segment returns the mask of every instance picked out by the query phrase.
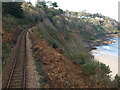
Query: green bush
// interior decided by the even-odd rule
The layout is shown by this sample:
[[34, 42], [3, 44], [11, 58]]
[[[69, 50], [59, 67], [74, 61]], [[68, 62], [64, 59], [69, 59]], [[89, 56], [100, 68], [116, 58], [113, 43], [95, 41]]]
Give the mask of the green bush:
[[46, 81], [44, 77], [42, 78], [41, 76], [41, 79], [39, 79], [40, 84], [41, 88], [44, 88]]
[[53, 41], [51, 41], [47, 43], [54, 48], [58, 48], [57, 44]]
[[95, 40], [99, 38], [95, 35], [94, 34], [91, 38], [90, 36], [90, 40]]
[[111, 73], [109, 66], [106, 66], [105, 64], [93, 61], [88, 61], [90, 62], [86, 62], [83, 66], [82, 64], [82, 68], [86, 71], [85, 72], [91, 75], [96, 75], [97, 71], [97, 69], [101, 69], [103, 71], [101, 72], [100, 73], [104, 72], [102, 73], [105, 74], [106, 76], [110, 73]]
[[11, 52], [13, 45], [13, 43], [12, 42], [8, 42], [8, 43], [2, 46], [2, 65], [4, 65]]
[[43, 64], [39, 61], [37, 62], [36, 63], [36, 70], [38, 73], [38, 74], [43, 76], [44, 74], [41, 68], [41, 64]]
[[79, 64], [83, 65], [84, 64], [90, 60], [91, 56], [89, 53], [82, 51], [83, 52], [72, 53], [73, 58], [76, 58], [76, 60]]
[[120, 76], [117, 74], [115, 77], [116, 81], [117, 79], [118, 86], [120, 89]]
[[39, 79], [40, 87], [43, 88], [44, 88], [46, 81], [45, 76], [44, 78], [45, 74], [42, 69], [42, 62], [40, 61], [36, 61], [35, 66], [36, 64], [36, 70], [40, 76], [43, 76]]
[[105, 64], [97, 62], [99, 63], [99, 67], [107, 74], [111, 73], [111, 71], [108, 65], [107, 67]]
[[82, 67], [86, 73], [90, 74], [91, 75], [95, 75], [96, 73], [96, 69], [98, 65], [98, 64], [92, 61], [93, 62], [87, 62], [86, 64], [82, 65]]

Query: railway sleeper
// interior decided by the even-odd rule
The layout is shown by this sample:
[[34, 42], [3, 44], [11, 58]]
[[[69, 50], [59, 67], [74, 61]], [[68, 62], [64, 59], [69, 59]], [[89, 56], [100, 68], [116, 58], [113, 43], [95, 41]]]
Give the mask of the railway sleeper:
[[24, 78], [22, 77], [14, 77], [13, 76], [12, 81], [16, 80], [20, 80]]
[[24, 69], [22, 67], [21, 69], [22, 66], [19, 68], [17, 67], [18, 68], [14, 71], [19, 71]]
[[14, 74], [23, 74], [23, 71], [14, 71]]
[[13, 80], [12, 83], [21, 83], [23, 81], [21, 80]]
[[8, 88], [22, 88], [22, 83], [11, 83], [10, 87]]
[[14, 78], [18, 78], [18, 79], [22, 77], [23, 77], [23, 73], [19, 74], [19, 73], [15, 74], [11, 77]]

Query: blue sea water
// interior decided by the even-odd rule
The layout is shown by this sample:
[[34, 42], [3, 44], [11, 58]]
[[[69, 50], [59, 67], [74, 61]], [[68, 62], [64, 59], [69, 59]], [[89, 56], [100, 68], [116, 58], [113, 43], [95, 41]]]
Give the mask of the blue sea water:
[[119, 38], [114, 38], [109, 40], [114, 40], [116, 42], [108, 45], [97, 46], [97, 50], [100, 52], [95, 55], [98, 55], [104, 53], [106, 53], [112, 55], [118, 56], [118, 49], [119, 51], [118, 46], [119, 43], [117, 42], [120, 42], [120, 38], [118, 39]]

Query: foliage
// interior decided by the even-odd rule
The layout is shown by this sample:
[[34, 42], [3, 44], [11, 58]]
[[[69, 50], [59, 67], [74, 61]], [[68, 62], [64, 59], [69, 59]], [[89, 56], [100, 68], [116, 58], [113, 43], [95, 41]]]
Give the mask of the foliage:
[[36, 70], [40, 76], [42, 76], [39, 80], [41, 88], [44, 88], [46, 80], [45, 81], [44, 75], [45, 77], [43, 70], [42, 69], [42, 65], [41, 67], [42, 63], [40, 61], [36, 61], [35, 66], [36, 64]]
[[50, 8], [46, 10], [47, 17], [48, 17], [51, 22], [53, 18], [53, 17], [57, 15], [63, 14], [65, 12], [63, 10], [59, 8], [60, 9], [56, 9]]
[[85, 72], [91, 75], [95, 75], [96, 73], [97, 64], [93, 62], [89, 62], [83, 65], [82, 64], [82, 68], [86, 71]]
[[107, 67], [106, 65], [102, 63], [98, 63], [100, 68], [106, 73], [104, 74], [108, 74], [112, 72], [111, 71], [108, 65]]
[[50, 41], [48, 44], [54, 48], [58, 48], [57, 44], [53, 41]]
[[36, 5], [37, 8], [42, 8], [44, 10], [48, 8], [45, 1], [38, 1]]
[[94, 35], [90, 37], [90, 40], [95, 40], [99, 38], [95, 35]]
[[[23, 11], [21, 5], [23, 4], [20, 2], [3, 2], [2, 6], [3, 10], [3, 14], [10, 14], [16, 17], [17, 18], [22, 18], [23, 16]], [[9, 8], [8, 9], [8, 7], [9, 7]]]
[[[35, 60], [36, 72], [37, 70], [38, 75], [40, 75], [39, 81], [41, 89], [42, 88], [44, 88], [46, 83], [45, 74], [43, 71], [43, 70], [42, 66], [43, 62], [39, 60], [37, 56], [34, 56], [33, 56]], [[33, 54], [35, 55], [35, 51], [33, 49]], [[30, 41], [33, 43], [33, 40]]]
[[35, 63], [36, 67], [36, 72], [37, 70], [38, 74], [43, 76], [44, 74], [41, 68], [42, 63], [40, 61], [36, 61], [36, 65]]
[[55, 2], [53, 3], [52, 4], [53, 7], [58, 7], [57, 3]]
[[2, 51], [2, 65], [4, 65], [7, 59], [11, 53], [11, 48], [13, 47], [13, 43], [12, 42], [8, 42], [10, 43], [4, 44], [5, 45], [1, 47], [3, 48]]
[[75, 59], [76, 57], [76, 61], [80, 64], [82, 65], [89, 61], [91, 56], [89, 56], [91, 55], [84, 51], [80, 52], [76, 53], [78, 52], [75, 53], [74, 51], [73, 54], [72, 54]]
[[[41, 2], [37, 2], [36, 7], [33, 7], [29, 2], [28, 4], [24, 3], [22, 9], [20, 3], [10, 3], [4, 3], [3, 6], [3, 14], [9, 14], [14, 16], [18, 18], [22, 17], [24, 12], [24, 16], [22, 21], [22, 19], [8, 19], [9, 16], [3, 19], [5, 24], [7, 23], [5, 21], [9, 22], [9, 28], [4, 30], [8, 31], [6, 32], [11, 32], [14, 24], [15, 27], [18, 23], [21, 28], [22, 25], [22, 29], [27, 26], [27, 27], [32, 26], [32, 24], [40, 23], [37, 25], [36, 25], [33, 31], [41, 38], [46, 40], [47, 43], [54, 48], [59, 48], [69, 55], [69, 57], [70, 57], [76, 60], [82, 67], [86, 73], [87, 73], [94, 78], [99, 78], [98, 80], [103, 82], [103, 83], [107, 84], [107, 81], [109, 81], [109, 76], [107, 75], [111, 72], [108, 65], [107, 67], [105, 64], [92, 61], [90, 61], [92, 57], [91, 56], [88, 52], [84, 46], [86, 43], [86, 42], [90, 44], [93, 41], [99, 38], [98, 36], [101, 34], [105, 35], [106, 33], [110, 32], [114, 32], [116, 29], [116, 24], [115, 26], [116, 21], [114, 21], [102, 15], [97, 13], [95, 14], [93, 14], [85, 12], [72, 12], [68, 11], [65, 13], [62, 9], [58, 8], [60, 9], [53, 8], [54, 7], [58, 7], [57, 3], [56, 2], [52, 3], [52, 8], [51, 8], [48, 7], [46, 2], [44, 1], [39, 1]], [[8, 51], [11, 51], [12, 45], [8, 44], [7, 43], [4, 49], [3, 47], [3, 56], [4, 60], [7, 59], [8, 55]], [[44, 74], [42, 68], [42, 62], [36, 62], [36, 70], [39, 74], [40, 75], [44, 76]], [[39, 80], [43, 88], [45, 82], [45, 78], [42, 78]], [[118, 82], [120, 81], [118, 76], [116, 76], [116, 78]], [[21, 31], [20, 30], [16, 28], [15, 30], [17, 31]], [[16, 35], [18, 35], [17, 32]]]
[[[110, 73], [111, 73], [109, 66], [106, 66], [105, 64], [93, 61], [90, 61], [88, 62], [83, 65], [82, 66], [82, 67], [85, 71], [86, 72], [91, 75], [96, 75], [96, 72], [98, 68], [102, 70], [106, 76]], [[100, 73], [100, 72], [99, 71], [99, 73]]]
[[120, 89], [120, 76], [117, 74], [115, 77], [116, 81], [117, 79], [118, 86]]

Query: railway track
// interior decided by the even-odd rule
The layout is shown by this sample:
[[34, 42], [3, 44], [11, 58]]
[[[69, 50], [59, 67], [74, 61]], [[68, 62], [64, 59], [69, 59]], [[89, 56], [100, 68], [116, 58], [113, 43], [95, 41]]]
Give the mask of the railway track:
[[15, 55], [12, 66], [12, 70], [11, 68], [9, 78], [6, 85], [6, 88], [26, 88], [26, 71], [27, 73], [26, 66], [27, 62], [26, 53], [26, 35], [27, 31], [23, 31], [19, 37], [17, 45], [17, 49]]

